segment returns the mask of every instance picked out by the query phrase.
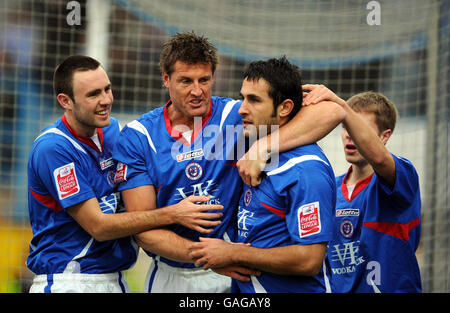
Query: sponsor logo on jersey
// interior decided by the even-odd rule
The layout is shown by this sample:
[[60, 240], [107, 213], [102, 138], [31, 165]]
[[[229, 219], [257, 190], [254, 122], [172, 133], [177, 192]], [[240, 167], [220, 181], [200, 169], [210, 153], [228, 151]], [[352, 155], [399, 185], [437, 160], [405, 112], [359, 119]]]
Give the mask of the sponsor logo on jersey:
[[57, 188], [59, 199], [61, 200], [78, 193], [80, 189], [75, 169], [75, 165], [73, 162], [55, 169], [53, 173]]
[[175, 188], [178, 192], [178, 197], [177, 195], [173, 198], [177, 202], [190, 196], [207, 196], [211, 199], [203, 204], [221, 204], [220, 199], [216, 197], [215, 193], [218, 189], [218, 185], [213, 180], [209, 180], [205, 182], [201, 182], [193, 184], [188, 187], [184, 186], [185, 187]]
[[102, 197], [101, 197], [98, 202], [103, 213], [107, 214], [114, 213], [120, 211], [125, 211], [123, 210], [118, 210], [119, 206], [120, 196], [120, 192], [116, 192]]
[[298, 209], [298, 215], [299, 233], [301, 238], [320, 233], [321, 229], [320, 214], [319, 202], [314, 202], [312, 203], [306, 204], [302, 206]]
[[336, 217], [349, 216], [359, 216], [359, 209], [338, 209], [340, 210], [336, 210]]
[[114, 165], [114, 160], [111, 158], [110, 158], [106, 160], [102, 160], [100, 163], [101, 170], [104, 170]]
[[241, 207], [239, 207], [238, 216], [238, 235], [242, 237], [247, 238], [249, 232], [252, 228], [255, 221], [254, 212], [244, 209]]
[[127, 169], [127, 165], [120, 162], [119, 162], [117, 166], [117, 167], [114, 178], [114, 183], [117, 184], [126, 180]]
[[360, 241], [352, 241], [350, 242], [340, 243], [332, 246], [331, 253], [331, 259], [332, 273], [340, 275], [343, 274], [355, 272], [358, 266], [359, 265], [365, 262], [364, 257], [359, 255], [359, 249]]
[[186, 166], [185, 171], [186, 176], [191, 180], [197, 180], [201, 177], [203, 172], [202, 168], [199, 163], [193, 162], [191, 163], [190, 163]]
[[186, 160], [190, 160], [199, 157], [204, 156], [204, 152], [202, 149], [198, 149], [196, 150], [190, 151], [183, 153], [177, 155], [176, 158], [177, 162], [181, 162]]

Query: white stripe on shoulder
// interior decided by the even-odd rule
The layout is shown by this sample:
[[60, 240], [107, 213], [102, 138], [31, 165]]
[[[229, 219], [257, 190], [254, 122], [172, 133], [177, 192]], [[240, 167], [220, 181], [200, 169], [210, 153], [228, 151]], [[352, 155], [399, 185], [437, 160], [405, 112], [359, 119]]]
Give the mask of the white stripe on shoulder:
[[134, 129], [139, 132], [146, 136], [147, 139], [150, 146], [155, 153], [157, 153], [156, 149], [150, 136], [147, 130], [143, 124], [136, 120], [133, 121], [128, 123], [127, 126], [130, 128]]
[[88, 154], [87, 153], [82, 146], [81, 147], [78, 143], [63, 132], [60, 130], [56, 128], [50, 128], [38, 136], [35, 140], [35, 141], [46, 134], [51, 133], [57, 134], [62, 136], [69, 140], [74, 146], [77, 149], [81, 151], [86, 154]]
[[280, 167], [277, 168], [268, 172], [267, 173], [268, 176], [275, 175], [283, 172], [289, 169], [295, 165], [302, 162], [313, 160], [321, 161], [322, 162], [329, 166], [329, 164], [316, 155], [303, 155], [303, 156], [292, 158], [290, 159]]
[[241, 100], [232, 100], [228, 102], [227, 102], [223, 111], [222, 110], [222, 115], [220, 125], [220, 129], [221, 129], [225, 120], [229, 114], [236, 103], [240, 101]]

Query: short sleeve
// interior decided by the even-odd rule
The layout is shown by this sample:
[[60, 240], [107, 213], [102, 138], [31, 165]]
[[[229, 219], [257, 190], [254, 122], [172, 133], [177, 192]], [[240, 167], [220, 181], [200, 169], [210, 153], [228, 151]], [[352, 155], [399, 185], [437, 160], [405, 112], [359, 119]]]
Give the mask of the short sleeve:
[[75, 148], [70, 143], [59, 140], [59, 135], [45, 135], [54, 137], [43, 138], [41, 142], [37, 144], [30, 158], [30, 163], [33, 170], [38, 179], [51, 196], [58, 201], [62, 208], [66, 208], [82, 202], [95, 196], [91, 186], [90, 179], [91, 171], [88, 164], [86, 164], [82, 154], [87, 152]]
[[301, 244], [311, 244], [330, 241], [332, 238], [332, 226], [336, 193], [334, 177], [323, 167], [328, 166], [316, 161], [308, 161], [306, 166], [301, 166], [293, 168], [291, 175], [295, 174], [295, 180], [290, 184], [286, 190], [286, 195], [288, 210], [286, 213], [286, 221], [290, 235], [294, 242]]
[[400, 208], [406, 208], [410, 207], [412, 203], [416, 198], [417, 194], [420, 192], [419, 187], [419, 180], [418, 175], [412, 163], [408, 160], [404, 158], [396, 156], [392, 154], [395, 162], [396, 172], [395, 186], [392, 188], [382, 179], [378, 180], [380, 187], [381, 191], [391, 198]]
[[120, 183], [118, 187], [119, 191], [120, 191], [145, 185], [154, 185], [151, 174], [152, 170], [150, 162], [151, 158], [150, 154], [152, 150], [145, 135], [135, 129], [125, 126], [122, 130], [115, 144], [113, 152], [113, 158], [119, 162], [116, 174], [116, 181]]

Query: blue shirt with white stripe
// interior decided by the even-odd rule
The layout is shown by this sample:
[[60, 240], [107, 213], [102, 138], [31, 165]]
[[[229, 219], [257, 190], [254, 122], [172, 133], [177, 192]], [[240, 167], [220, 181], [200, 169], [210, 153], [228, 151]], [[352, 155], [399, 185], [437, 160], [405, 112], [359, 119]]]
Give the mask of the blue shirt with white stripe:
[[[258, 187], [244, 186], [244, 191], [240, 201], [238, 217], [238, 242], [249, 243], [254, 247], [261, 248], [269, 248], [293, 245], [307, 245], [332, 241], [332, 231], [335, 201], [336, 197], [336, 186], [332, 168], [328, 160], [316, 143], [296, 148], [280, 154], [278, 160], [272, 160], [271, 164], [265, 170], [266, 175]], [[256, 277], [252, 276], [250, 282], [233, 281], [233, 286], [237, 285], [240, 292], [250, 293], [257, 292], [323, 292], [330, 291], [329, 282], [329, 268], [326, 258], [319, 274], [314, 276], [280, 275], [262, 271], [261, 276]]]
[[27, 261], [28, 268], [36, 274], [75, 273], [85, 273], [89, 274], [110, 273], [128, 269], [134, 264], [137, 258], [137, 246], [131, 236], [115, 240], [98, 242], [78, 224], [65, 210], [70, 207], [92, 198], [96, 198], [102, 211], [108, 215], [120, 211], [120, 194], [117, 190], [114, 180], [116, 165], [112, 158], [112, 150], [114, 142], [119, 135], [120, 129], [118, 122], [112, 117], [110, 125], [98, 130], [101, 150], [86, 138], [79, 137], [70, 129], [64, 117], [47, 127], [35, 141], [30, 152], [28, 164], [28, 192], [29, 214], [33, 235], [30, 245], [30, 251]]
[[[155, 109], [143, 115], [138, 119], [127, 124], [121, 132], [114, 149], [113, 157], [120, 162], [118, 173], [124, 180], [119, 186], [119, 191], [146, 185], [154, 185], [156, 192], [156, 207], [163, 207], [178, 203], [185, 198], [192, 195], [199, 196], [211, 196], [209, 203], [223, 205], [221, 224], [215, 227], [213, 232], [206, 235], [179, 225], [171, 225], [167, 227], [180, 236], [197, 242], [200, 235], [234, 241], [238, 203], [242, 190], [242, 183], [235, 164], [238, 156], [245, 152], [244, 139], [242, 135], [242, 121], [238, 112], [241, 102], [232, 99], [219, 97], [211, 97], [209, 113], [205, 117], [197, 119], [201, 126], [194, 130], [190, 142], [185, 139], [182, 134], [172, 128], [167, 113], [167, 107], [172, 105], [170, 100], [164, 107]], [[196, 266], [192, 263], [177, 262], [160, 256], [159, 260], [174, 267], [191, 268]], [[149, 256], [156, 256], [150, 251], [146, 251]]]

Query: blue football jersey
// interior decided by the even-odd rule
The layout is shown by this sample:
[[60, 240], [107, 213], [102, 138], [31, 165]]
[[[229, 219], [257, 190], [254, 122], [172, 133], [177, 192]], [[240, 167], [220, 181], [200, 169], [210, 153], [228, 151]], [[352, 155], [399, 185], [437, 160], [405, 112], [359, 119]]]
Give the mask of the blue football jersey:
[[327, 255], [331, 266], [332, 274], [331, 286], [333, 292], [361, 292], [365, 293], [382, 292], [421, 292], [421, 281], [419, 269], [415, 254], [420, 240], [421, 204], [418, 175], [412, 164], [406, 159], [393, 155], [396, 168], [396, 180], [393, 189], [380, 177], [375, 173], [356, 184], [350, 198], [345, 182], [346, 174], [336, 178], [337, 188], [337, 194], [336, 215], [334, 229], [335, 236], [333, 241], [329, 243]]
[[[251, 187], [244, 184], [244, 191], [239, 203], [238, 224], [238, 242], [249, 243], [254, 247], [263, 248], [270, 248], [291, 245], [307, 245], [331, 241], [336, 191], [334, 173], [328, 160], [317, 144], [309, 144], [280, 154], [277, 162], [271, 162], [276, 166], [270, 166], [265, 169], [265, 176], [258, 187]], [[319, 274], [312, 277], [289, 275], [280, 275], [266, 272], [262, 272], [261, 276], [251, 278], [250, 282], [233, 281], [233, 285], [238, 287], [240, 292], [250, 293], [255, 292], [324, 292], [329, 291], [328, 268], [324, 259], [324, 265]]]
[[[155, 109], [143, 115], [138, 119], [127, 124], [121, 132], [114, 150], [113, 156], [119, 163], [117, 174], [118, 179], [124, 180], [119, 186], [119, 191], [145, 185], [154, 185], [156, 192], [156, 207], [163, 207], [178, 203], [185, 198], [192, 195], [199, 196], [211, 196], [210, 203], [224, 205], [221, 225], [215, 227], [213, 232], [207, 235], [201, 235], [230, 240], [234, 239], [238, 203], [242, 190], [242, 182], [235, 166], [238, 155], [244, 152], [241, 117], [238, 113], [241, 102], [227, 98], [211, 97], [209, 114], [201, 119], [201, 129], [194, 128], [190, 143], [183, 138], [180, 132], [172, 128], [166, 111], [170, 101], [163, 107]], [[179, 235], [190, 240], [197, 241], [200, 233], [180, 225], [170, 225], [169, 228]], [[161, 261], [176, 267], [194, 267], [193, 263], [180, 263], [161, 257]], [[151, 252], [146, 251], [151, 256], [155, 256]]]
[[77, 136], [70, 128], [64, 116], [52, 125], [44, 129], [31, 148], [28, 164], [28, 192], [29, 214], [33, 235], [30, 245], [30, 253], [27, 260], [27, 265], [34, 274], [75, 273], [109, 273], [128, 269], [137, 259], [137, 245], [131, 236], [115, 240], [99, 242], [92, 238], [64, 209], [92, 198], [97, 199], [103, 212], [109, 214], [119, 211], [120, 194], [117, 190], [114, 178], [117, 163], [112, 159], [113, 144], [120, 132], [118, 121], [112, 118], [109, 126], [98, 130], [99, 141], [102, 146], [102, 151], [90, 140]]

